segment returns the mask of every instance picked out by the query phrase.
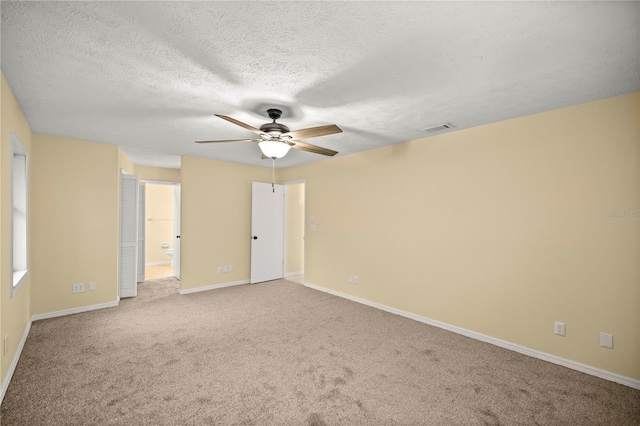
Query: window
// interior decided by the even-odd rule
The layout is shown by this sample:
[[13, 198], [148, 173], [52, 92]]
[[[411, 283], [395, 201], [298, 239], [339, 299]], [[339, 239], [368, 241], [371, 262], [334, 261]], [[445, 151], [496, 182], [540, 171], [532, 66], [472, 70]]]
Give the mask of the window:
[[28, 238], [27, 234], [28, 214], [27, 204], [28, 196], [27, 165], [27, 151], [16, 135], [12, 131], [11, 136], [12, 159], [11, 166], [11, 180], [12, 214], [11, 218], [12, 230], [12, 263], [13, 267], [12, 296], [14, 295], [25, 280], [28, 272]]

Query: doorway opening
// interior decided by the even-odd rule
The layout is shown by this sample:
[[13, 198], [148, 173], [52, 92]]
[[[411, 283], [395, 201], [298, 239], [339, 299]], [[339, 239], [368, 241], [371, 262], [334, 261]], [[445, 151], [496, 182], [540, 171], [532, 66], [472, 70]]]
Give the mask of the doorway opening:
[[141, 199], [140, 209], [143, 213], [141, 223], [143, 238], [139, 245], [144, 248], [141, 254], [141, 262], [145, 272], [141, 275], [145, 281], [171, 277], [180, 278], [180, 257], [179, 243], [180, 199], [179, 194], [180, 184], [171, 182], [144, 181], [144, 200]]

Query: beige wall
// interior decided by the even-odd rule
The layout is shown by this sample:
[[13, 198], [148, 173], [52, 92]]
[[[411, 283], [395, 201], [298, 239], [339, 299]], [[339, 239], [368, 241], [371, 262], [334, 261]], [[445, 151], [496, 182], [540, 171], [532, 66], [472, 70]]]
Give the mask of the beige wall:
[[173, 248], [174, 199], [174, 187], [171, 185], [153, 184], [146, 184], [145, 201], [145, 263], [167, 262], [171, 262], [171, 257], [166, 254], [167, 249], [161, 247], [164, 242], [168, 243], [170, 248]]
[[[271, 170], [267, 168], [249, 166], [191, 157], [182, 157], [181, 180], [181, 290], [219, 284], [247, 280], [250, 276], [251, 187], [252, 181], [271, 182]], [[234, 264], [234, 272], [217, 274], [217, 266]]]
[[[305, 273], [308, 282], [524, 346], [637, 379], [640, 378], [640, 311], [638, 265], [638, 218], [633, 215], [611, 216], [611, 212], [637, 211], [639, 194], [638, 171], [638, 97], [638, 93], [556, 110], [283, 170], [282, 181], [306, 178], [306, 216], [315, 215], [317, 232], [307, 232]], [[614, 334], [614, 350], [599, 347], [600, 331]], [[566, 322], [567, 337], [553, 335], [553, 322]], [[348, 284], [348, 274], [359, 275], [359, 285]]]
[[141, 180], [157, 181], [172, 182], [180, 182], [180, 169], [175, 169], [155, 167], [135, 165], [135, 174], [138, 175]]
[[[32, 292], [34, 259], [32, 254], [34, 245], [33, 236], [33, 168], [33, 158], [32, 135], [31, 130], [5, 79], [1, 74], [0, 91], [0, 222], [0, 336], [1, 378], [3, 382], [8, 371], [31, 317], [30, 307]], [[12, 234], [11, 221], [12, 204], [11, 195], [11, 132], [15, 133], [28, 151], [28, 181], [30, 196], [28, 202], [30, 216], [28, 225], [29, 241], [28, 265], [29, 273], [26, 280], [15, 295], [11, 296], [12, 281], [11, 246], [11, 238]], [[3, 346], [6, 337], [6, 356]]]
[[304, 268], [304, 184], [287, 185], [285, 188], [285, 215], [286, 219], [285, 226], [285, 274], [303, 272]]
[[[32, 213], [33, 273], [34, 286], [32, 301], [32, 315], [40, 314], [117, 301], [118, 242], [119, 166], [127, 166], [117, 146], [34, 134]], [[86, 292], [71, 294], [72, 283], [85, 283]], [[88, 284], [91, 280], [97, 283], [97, 291], [88, 291]]]

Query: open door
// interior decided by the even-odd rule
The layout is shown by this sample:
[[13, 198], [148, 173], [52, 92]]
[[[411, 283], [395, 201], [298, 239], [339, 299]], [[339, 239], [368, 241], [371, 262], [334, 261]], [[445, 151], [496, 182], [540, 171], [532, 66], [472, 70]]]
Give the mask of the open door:
[[119, 265], [119, 294], [120, 298], [133, 297], [137, 296], [137, 267], [138, 259], [137, 255], [138, 243], [138, 211], [139, 181], [138, 176], [121, 173], [120, 214], [120, 242]]
[[284, 278], [284, 186], [265, 183], [253, 182], [252, 187], [251, 263], [251, 274], [250, 283], [255, 283]]
[[172, 269], [173, 276], [180, 281], [180, 234], [181, 190], [181, 185], [177, 182], [174, 186], [174, 242], [173, 246]]

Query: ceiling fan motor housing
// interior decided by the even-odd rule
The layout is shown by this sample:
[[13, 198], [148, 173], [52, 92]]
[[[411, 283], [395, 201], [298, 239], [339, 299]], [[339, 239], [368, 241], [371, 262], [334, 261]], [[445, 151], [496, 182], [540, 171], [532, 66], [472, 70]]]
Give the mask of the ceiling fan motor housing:
[[272, 133], [270, 132], [278, 133], [278, 136], [285, 133], [287, 133], [291, 130], [286, 126], [282, 124], [274, 122], [281, 117], [282, 112], [278, 109], [268, 109], [267, 112], [269, 116], [273, 121], [272, 123], [268, 123], [264, 124], [260, 127], [260, 130], [266, 133]]
[[287, 133], [290, 131], [288, 127], [282, 124], [273, 122], [275, 123], [267, 123], [261, 126], [260, 130], [266, 133], [277, 132], [281, 134]]

